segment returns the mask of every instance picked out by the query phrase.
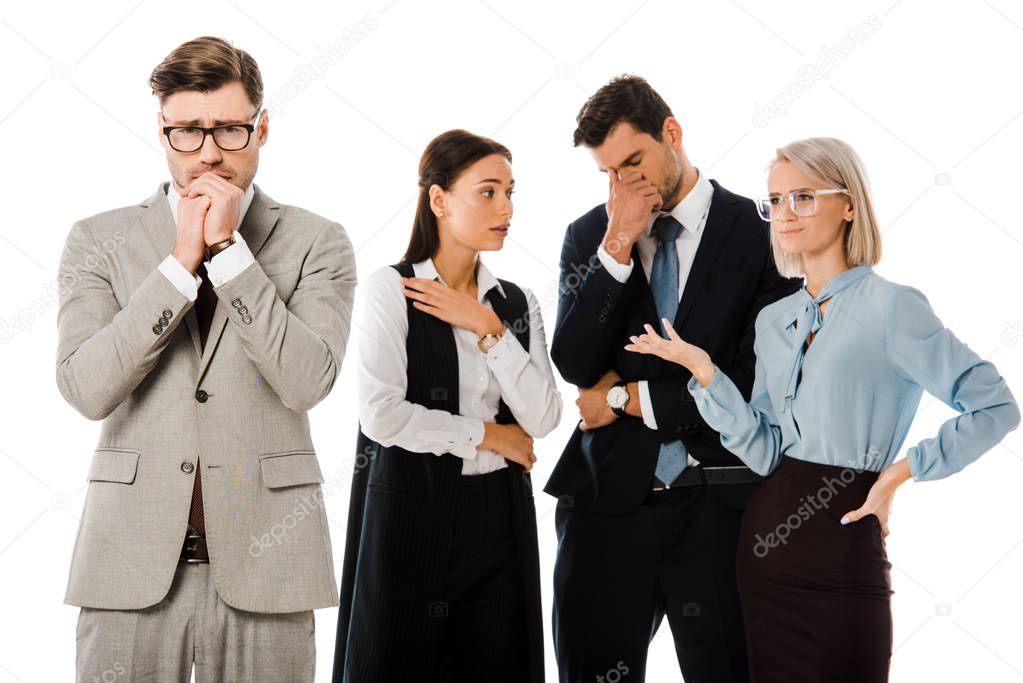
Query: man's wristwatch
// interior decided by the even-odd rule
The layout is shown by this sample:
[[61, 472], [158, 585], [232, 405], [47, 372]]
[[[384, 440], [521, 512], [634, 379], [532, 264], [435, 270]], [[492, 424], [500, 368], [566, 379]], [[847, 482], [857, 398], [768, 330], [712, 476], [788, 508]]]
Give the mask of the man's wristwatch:
[[206, 261], [210, 261], [213, 257], [235, 243], [235, 238], [233, 233], [226, 239], [214, 244], [205, 246], [204, 251], [204, 257]]
[[619, 380], [608, 391], [606, 395], [606, 403], [616, 416], [621, 417], [626, 415], [625, 410], [629, 402], [629, 394], [626, 386], [628, 382]]

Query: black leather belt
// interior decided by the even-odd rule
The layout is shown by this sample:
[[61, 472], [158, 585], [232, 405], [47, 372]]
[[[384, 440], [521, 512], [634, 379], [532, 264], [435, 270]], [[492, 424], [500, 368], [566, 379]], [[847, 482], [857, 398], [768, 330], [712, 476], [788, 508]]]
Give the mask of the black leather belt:
[[185, 538], [180, 557], [181, 562], [193, 564], [209, 562], [209, 558], [205, 536], [189, 533]]
[[746, 466], [698, 466], [687, 467], [671, 485], [666, 485], [655, 478], [652, 492], [664, 492], [677, 488], [706, 485], [721, 485], [755, 483], [763, 480], [762, 476], [758, 475]]

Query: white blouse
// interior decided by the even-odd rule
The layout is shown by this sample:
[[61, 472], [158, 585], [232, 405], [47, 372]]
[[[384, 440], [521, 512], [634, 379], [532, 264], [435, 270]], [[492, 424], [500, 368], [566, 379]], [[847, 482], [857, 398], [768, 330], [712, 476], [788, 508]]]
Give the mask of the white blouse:
[[[484, 422], [493, 422], [502, 397], [522, 429], [535, 439], [545, 436], [557, 426], [561, 418], [562, 402], [548, 357], [545, 335], [537, 300], [530, 290], [523, 288], [528, 304], [530, 350], [527, 354], [512, 332], [506, 329], [499, 342], [484, 354], [477, 346], [478, 338], [473, 331], [453, 326], [459, 369], [459, 414], [429, 408], [406, 400], [407, 372], [406, 338], [408, 333], [407, 302], [400, 274], [389, 265], [373, 273], [360, 289], [363, 299], [359, 325], [355, 331], [359, 338], [360, 357], [357, 378], [360, 426], [365, 436], [387, 447], [396, 446], [410, 451], [439, 454], [451, 453], [462, 458], [462, 475], [485, 474], [508, 466], [505, 458], [490, 450], [476, 450], [484, 435]], [[480, 260], [477, 273], [478, 300], [492, 310], [484, 295], [494, 287], [504, 297], [504, 289]], [[431, 258], [413, 265], [414, 277], [442, 281]]]

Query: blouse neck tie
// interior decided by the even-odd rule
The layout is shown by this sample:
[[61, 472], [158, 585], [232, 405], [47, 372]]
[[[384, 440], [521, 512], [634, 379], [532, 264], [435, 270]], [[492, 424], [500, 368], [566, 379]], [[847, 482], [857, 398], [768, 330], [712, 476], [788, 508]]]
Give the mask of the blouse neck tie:
[[802, 366], [806, 351], [806, 342], [811, 333], [815, 334], [821, 329], [823, 322], [820, 305], [840, 291], [861, 279], [872, 271], [871, 266], [861, 265], [845, 271], [829, 280], [822, 292], [815, 297], [811, 296], [805, 286], [796, 293], [803, 305], [798, 308], [796, 314], [786, 326], [786, 330], [795, 334], [793, 352], [782, 412], [788, 412], [795, 396]]

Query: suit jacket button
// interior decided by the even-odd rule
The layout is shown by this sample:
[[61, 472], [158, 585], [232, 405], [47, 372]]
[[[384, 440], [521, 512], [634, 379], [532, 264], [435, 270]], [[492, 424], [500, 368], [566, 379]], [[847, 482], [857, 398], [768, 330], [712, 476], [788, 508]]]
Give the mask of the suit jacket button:
[[198, 402], [203, 403], [207, 402], [209, 396], [208, 393], [200, 389], [195, 393], [195, 397]]
[[183, 461], [180, 467], [183, 473], [189, 474], [194, 471], [194, 466], [192, 462], [188, 461]]
[[169, 323], [169, 319], [165, 316], [159, 319], [159, 321], [160, 325], [166, 327]]
[[251, 324], [253, 320], [251, 316], [245, 315], [244, 315], [242, 319], [243, 321], [246, 325]]
[[245, 316], [249, 313], [247, 307], [244, 306], [240, 306], [237, 308], [237, 312], [243, 316]]
[[232, 306], [236, 308], [241, 307], [242, 303], [240, 298], [236, 298], [231, 301]]
[[154, 334], [158, 335], [162, 334], [164, 328], [159, 324], [152, 326], [152, 332], [153, 330]]
[[169, 319], [173, 316], [172, 310], [166, 309], [162, 311], [162, 317]]

